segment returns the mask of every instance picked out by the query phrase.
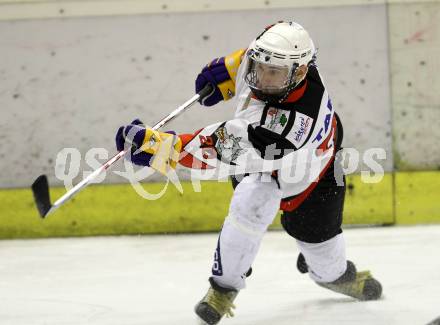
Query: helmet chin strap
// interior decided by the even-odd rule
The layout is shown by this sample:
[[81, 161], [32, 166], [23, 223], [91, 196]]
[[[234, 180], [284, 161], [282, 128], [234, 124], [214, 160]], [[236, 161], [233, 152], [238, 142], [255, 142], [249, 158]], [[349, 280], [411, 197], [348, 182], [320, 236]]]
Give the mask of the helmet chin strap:
[[298, 71], [302, 72], [302, 75], [300, 79], [293, 83], [287, 88], [285, 93], [284, 95], [279, 102], [280, 103], [281, 103], [288, 97], [290, 93], [294, 90], [300, 85], [302, 84], [302, 83], [305, 79], [308, 72], [308, 65], [306, 65], [304, 71], [303, 68], [305, 66], [298, 66], [293, 72], [291, 78], [296, 78], [296, 72]]
[[290, 93], [294, 90], [303, 82], [305, 78], [307, 73], [305, 73], [300, 80], [292, 84], [286, 90], [284, 95], [279, 101], [279, 103], [281, 103], [288, 97]]

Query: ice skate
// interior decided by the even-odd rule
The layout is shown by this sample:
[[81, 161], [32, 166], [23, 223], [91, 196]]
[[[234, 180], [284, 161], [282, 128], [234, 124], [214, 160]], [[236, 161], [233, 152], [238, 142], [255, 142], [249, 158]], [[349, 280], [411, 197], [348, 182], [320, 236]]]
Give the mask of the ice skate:
[[[379, 281], [373, 278], [369, 271], [357, 272], [355, 265], [351, 261], [347, 261], [347, 269], [343, 275], [335, 281], [329, 283], [315, 282], [319, 285], [330, 290], [364, 301], [371, 300], [376, 300], [380, 298], [382, 293], [382, 287]], [[302, 254], [299, 254], [297, 265], [299, 271], [302, 273], [307, 273], [307, 265]]]
[[209, 279], [211, 286], [208, 290], [207, 294], [204, 297], [195, 307], [195, 312], [198, 316], [200, 320], [200, 324], [206, 324], [211, 325], [218, 324], [222, 317], [225, 315], [229, 317], [235, 316], [232, 311], [235, 307], [233, 302], [238, 293], [236, 290], [228, 289], [223, 288], [216, 284], [212, 278]]

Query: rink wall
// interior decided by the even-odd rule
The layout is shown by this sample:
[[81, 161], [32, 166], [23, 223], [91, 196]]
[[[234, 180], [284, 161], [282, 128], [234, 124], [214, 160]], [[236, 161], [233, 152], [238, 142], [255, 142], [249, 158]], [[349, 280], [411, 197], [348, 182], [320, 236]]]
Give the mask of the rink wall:
[[[228, 182], [203, 182], [200, 191], [189, 182], [184, 182], [182, 194], [171, 184], [162, 199], [151, 201], [140, 198], [130, 185], [122, 184], [113, 184], [90, 187], [46, 219], [40, 219], [35, 208], [31, 192], [26, 189], [12, 189], [0, 191], [0, 204], [2, 211], [0, 222], [0, 238], [26, 238], [76, 236], [134, 234], [177, 233], [218, 231], [227, 213], [229, 200], [232, 194], [232, 185]], [[440, 178], [437, 172], [404, 172], [394, 175], [386, 174], [383, 180], [376, 184], [365, 184], [359, 175], [347, 176], [347, 191], [344, 214], [344, 225], [366, 225], [377, 224], [382, 225], [403, 224], [438, 223], [440, 216], [438, 205], [438, 189], [440, 185]], [[145, 183], [142, 187], [150, 193], [160, 193], [164, 188], [164, 183]], [[51, 195], [54, 199], [64, 193], [64, 188], [51, 188]], [[278, 216], [271, 229], [280, 229], [280, 220]], [[396, 187], [396, 195], [392, 195]]]
[[[154, 201], [145, 200], [138, 196], [130, 185], [114, 184], [90, 187], [46, 219], [40, 219], [34, 207], [32, 193], [26, 189], [11, 189], [0, 192], [0, 203], [11, 208], [2, 213], [0, 232], [0, 238], [24, 238], [70, 236], [170, 233], [179, 233], [215, 231], [219, 230], [228, 211], [229, 200], [232, 194], [232, 185], [228, 182], [202, 182], [201, 192], [196, 192], [190, 182], [182, 183], [183, 195], [171, 184], [162, 198]], [[392, 182], [391, 175], [386, 175], [385, 180], [375, 185], [362, 183], [359, 176], [349, 176], [344, 221], [346, 225], [367, 224], [393, 224], [392, 195]], [[162, 192], [164, 183], [145, 183], [142, 187], [151, 194]], [[51, 190], [52, 197], [59, 197], [64, 193], [64, 189], [56, 188]], [[278, 216], [271, 228], [280, 229], [280, 218]]]
[[[190, 1], [86, 1], [0, 0], [0, 104], [2, 115], [0, 122], [0, 238], [108, 234], [211, 231], [218, 229], [226, 213], [231, 191], [229, 183], [203, 183], [202, 193], [194, 192], [190, 183], [184, 184], [184, 195], [170, 187], [165, 197], [155, 201], [142, 200], [115, 172], [108, 173], [105, 184], [90, 187], [48, 220], [38, 220], [28, 186], [39, 174], [46, 173], [53, 185], [59, 186], [63, 183], [54, 176], [64, 170], [66, 163], [56, 157], [63, 148], [77, 148], [82, 160], [75, 182], [93, 168], [83, 162], [89, 148], [98, 147], [113, 155], [113, 134], [118, 126], [138, 117], [148, 122], [156, 121], [192, 95], [195, 75], [206, 62], [215, 57], [245, 46], [269, 22], [294, 18], [307, 27], [319, 48], [319, 65], [344, 125], [344, 146], [362, 151], [372, 147], [383, 147], [388, 158], [380, 163], [387, 173], [383, 181], [377, 184], [364, 184], [358, 175], [349, 176], [345, 218], [346, 224], [406, 224], [440, 222], [440, 145], [440, 128], [431, 126], [440, 120], [440, 81], [438, 77], [440, 48], [440, 3], [436, 1], [323, 0], [295, 1]], [[191, 132], [203, 125], [230, 118], [233, 101], [212, 109], [195, 107], [168, 127], [180, 132]], [[151, 191], [160, 190], [164, 183], [144, 184]], [[65, 190], [57, 187], [52, 194], [53, 199], [60, 196]], [[367, 168], [361, 163], [358, 172]]]

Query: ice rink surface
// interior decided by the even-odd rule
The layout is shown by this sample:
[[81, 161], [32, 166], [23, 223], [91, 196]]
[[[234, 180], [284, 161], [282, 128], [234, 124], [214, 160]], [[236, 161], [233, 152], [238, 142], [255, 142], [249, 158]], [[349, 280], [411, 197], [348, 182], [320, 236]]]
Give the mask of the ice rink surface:
[[[136, 236], [34, 240], [14, 240], [0, 241], [0, 324], [46, 325], [83, 324], [130, 325], [197, 324], [192, 307], [207, 291], [213, 253], [217, 240], [217, 234], [197, 235]], [[248, 287], [239, 294], [236, 300], [236, 317], [221, 321], [224, 325], [286, 325], [325, 324], [388, 325], [393, 324], [424, 325], [440, 315], [440, 226], [417, 226], [413, 227], [399, 227], [346, 229], [347, 255], [361, 269], [369, 268], [384, 286], [384, 297], [380, 301], [362, 302], [330, 292], [314, 284], [307, 276], [299, 273], [295, 265], [298, 252], [295, 241], [282, 231], [270, 232], [264, 238], [260, 252], [253, 266], [254, 272], [247, 282]]]

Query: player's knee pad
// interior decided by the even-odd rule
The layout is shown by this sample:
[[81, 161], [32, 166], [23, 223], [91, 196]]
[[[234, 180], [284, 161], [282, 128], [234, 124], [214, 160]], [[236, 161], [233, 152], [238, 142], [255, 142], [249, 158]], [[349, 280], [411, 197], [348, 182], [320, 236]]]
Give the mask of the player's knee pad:
[[346, 271], [347, 263], [345, 252], [345, 244], [342, 233], [326, 241], [319, 243], [308, 243], [297, 240], [299, 248], [305, 259], [310, 277], [317, 282], [332, 282], [339, 278]]
[[244, 288], [246, 275], [255, 258], [258, 251], [261, 240], [268, 226], [271, 224], [277, 213], [282, 193], [279, 189], [275, 181], [271, 179], [262, 179], [261, 174], [247, 176], [235, 189], [231, 203], [228, 216], [225, 221], [221, 232], [219, 238], [214, 260], [214, 265], [212, 271], [213, 277], [218, 284], [226, 288], [233, 288], [238, 290]]
[[235, 189], [231, 203], [228, 216], [229, 221], [238, 228], [244, 231], [258, 233], [264, 233], [267, 228], [272, 222], [278, 211], [282, 193], [275, 180], [265, 175], [255, 174], [246, 177], [239, 183]]

